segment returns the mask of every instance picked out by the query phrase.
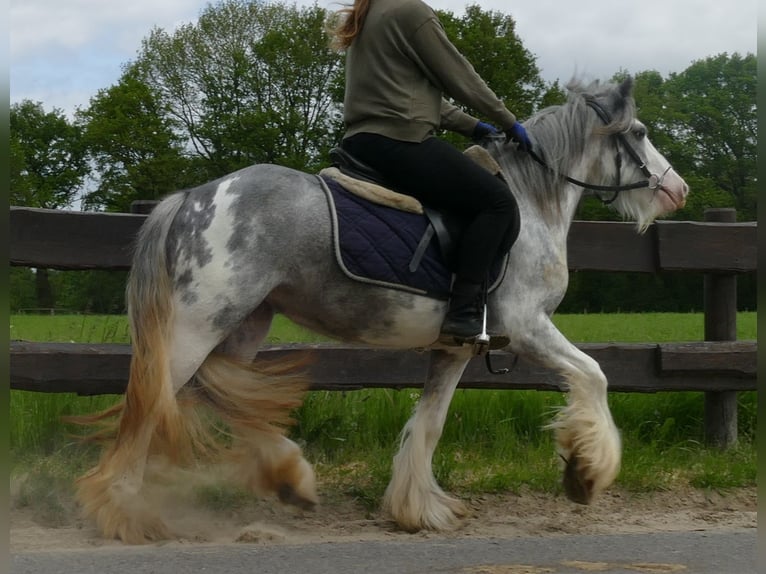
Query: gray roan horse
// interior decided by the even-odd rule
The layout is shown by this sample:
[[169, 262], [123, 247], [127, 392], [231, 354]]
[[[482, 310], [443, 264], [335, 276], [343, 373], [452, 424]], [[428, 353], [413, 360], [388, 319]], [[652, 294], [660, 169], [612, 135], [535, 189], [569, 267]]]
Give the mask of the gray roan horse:
[[[422, 397], [402, 433], [382, 508], [406, 531], [452, 529], [464, 513], [464, 503], [446, 494], [435, 481], [430, 465], [456, 385], [473, 353], [472, 347], [441, 347], [435, 342], [447, 307], [443, 300], [355, 281], [343, 274], [334, 258], [327, 201], [318, 177], [275, 165], [254, 165], [202, 186], [170, 195], [156, 207], [139, 232], [127, 293], [133, 353], [125, 401], [90, 420], [113, 421], [116, 438], [104, 451], [98, 465], [79, 480], [78, 496], [86, 515], [93, 517], [104, 535], [136, 544], [173, 535], [146, 500], [142, 488], [149, 455], [163, 455], [181, 464], [187, 455], [214, 448], [212, 437], [221, 435], [221, 418], [231, 435], [222, 449], [237, 457], [236, 477], [255, 492], [275, 492], [282, 501], [309, 508], [318, 502], [313, 469], [283, 430], [307, 385], [287, 367], [258, 369], [253, 361], [277, 311], [311, 330], [345, 341], [403, 349], [430, 348], [430, 368]], [[565, 490], [572, 500], [586, 503], [615, 480], [621, 462], [621, 440], [607, 404], [607, 379], [597, 363], [567, 340], [549, 318], [568, 289], [567, 234], [584, 187], [571, 181], [585, 182], [624, 216], [635, 220], [640, 233], [657, 217], [683, 207], [689, 187], [648, 140], [645, 127], [636, 118], [630, 79], [619, 85], [570, 85], [567, 103], [543, 110], [524, 123], [541, 155], [540, 162], [499, 140], [484, 145], [499, 165], [520, 206], [522, 226], [503, 281], [488, 298], [490, 331], [508, 336], [508, 350], [560, 373], [569, 398], [551, 424], [562, 462]], [[219, 421], [211, 433], [205, 432], [212, 411]], [[207, 408], [200, 413], [185, 408], [195, 403]], [[619, 194], [604, 190], [623, 181]]]

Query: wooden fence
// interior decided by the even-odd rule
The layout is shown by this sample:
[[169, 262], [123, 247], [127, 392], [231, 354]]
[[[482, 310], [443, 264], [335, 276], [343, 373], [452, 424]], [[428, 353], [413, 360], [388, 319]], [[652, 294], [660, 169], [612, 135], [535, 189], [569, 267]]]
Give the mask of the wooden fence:
[[[708, 210], [705, 222], [657, 222], [643, 235], [637, 235], [633, 223], [573, 222], [568, 241], [569, 270], [588, 270], [646, 272], [680, 271], [704, 273], [705, 291], [705, 341], [680, 343], [644, 344], [601, 343], [577, 345], [601, 364], [613, 391], [642, 392], [675, 391], [704, 391], [707, 440], [724, 447], [736, 441], [736, 392], [756, 389], [756, 341], [736, 341], [736, 274], [756, 271], [756, 223], [734, 223], [734, 209]], [[130, 245], [146, 215], [63, 211], [10, 207], [10, 261], [12, 265], [69, 270], [130, 268]], [[124, 392], [131, 350], [128, 345], [12, 342], [10, 351], [11, 388], [44, 392], [71, 392], [85, 395]], [[344, 390], [379, 387], [398, 389], [423, 386], [429, 362], [429, 352], [387, 350], [337, 344], [268, 346], [258, 356], [277, 358], [311, 354], [308, 369], [315, 389]], [[491, 375], [480, 360], [472, 361], [459, 383], [462, 388], [559, 390], [561, 380], [556, 374], [501, 351], [492, 356], [497, 367], [513, 366], [509, 375]]]

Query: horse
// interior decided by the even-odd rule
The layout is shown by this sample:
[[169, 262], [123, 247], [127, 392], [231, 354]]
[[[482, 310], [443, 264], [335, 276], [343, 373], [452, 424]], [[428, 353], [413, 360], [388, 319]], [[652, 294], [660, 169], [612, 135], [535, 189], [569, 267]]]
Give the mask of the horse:
[[[402, 432], [381, 507], [404, 531], [455, 529], [467, 511], [463, 502], [441, 490], [430, 467], [454, 391], [476, 348], [440, 344], [437, 337], [447, 306], [443, 299], [357, 281], [342, 273], [334, 257], [327, 201], [318, 175], [270, 164], [256, 164], [195, 188], [173, 193], [159, 203], [138, 232], [126, 294], [133, 346], [129, 380], [123, 402], [93, 420], [113, 419], [115, 434], [94, 468], [78, 479], [77, 496], [85, 515], [93, 519], [104, 536], [138, 544], [173, 536], [169, 528], [142, 493], [148, 456], [162, 453], [178, 464], [214, 447], [202, 415], [190, 416], [188, 406], [202, 405], [225, 423], [230, 440], [218, 450], [237, 453], [239, 479], [256, 493], [274, 493], [284, 502], [311, 509], [319, 502], [314, 470], [285, 430], [308, 385], [292, 364], [259, 367], [255, 357], [276, 312], [314, 331], [342, 341], [394, 348], [430, 350], [430, 363], [422, 394]], [[630, 78], [620, 83], [570, 81], [566, 103], [541, 110], [524, 123], [534, 145], [531, 156], [500, 139], [482, 145], [496, 161], [519, 206], [523, 226], [508, 256], [507, 273], [486, 299], [489, 330], [505, 335], [508, 351], [559, 373], [568, 400], [549, 423], [562, 463], [564, 490], [572, 502], [589, 503], [615, 480], [621, 466], [621, 439], [607, 403], [607, 379], [596, 361], [567, 340], [550, 319], [568, 289], [567, 234], [586, 186], [643, 231], [657, 218], [684, 206], [689, 187], [648, 139], [646, 127], [637, 118]]]

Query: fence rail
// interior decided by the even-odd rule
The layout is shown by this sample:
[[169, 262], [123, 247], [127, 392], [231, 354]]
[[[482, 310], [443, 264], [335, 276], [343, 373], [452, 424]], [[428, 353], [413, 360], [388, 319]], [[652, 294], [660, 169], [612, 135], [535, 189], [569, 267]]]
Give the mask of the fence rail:
[[[756, 389], [756, 342], [736, 340], [736, 274], [757, 270], [757, 223], [734, 223], [734, 210], [708, 210], [705, 222], [656, 222], [644, 235], [636, 235], [633, 223], [573, 221], [568, 240], [568, 262], [570, 270], [658, 273], [668, 271], [700, 272], [705, 276], [705, 342], [628, 344], [602, 343], [577, 345], [600, 363], [610, 382], [610, 390], [630, 392], [702, 391], [706, 393], [705, 419], [709, 441], [725, 446], [736, 441], [736, 392]], [[72, 270], [129, 268], [131, 244], [146, 215], [63, 211], [10, 207], [10, 265]], [[70, 392], [86, 394], [124, 393], [130, 357], [129, 345], [40, 343], [13, 341], [10, 348], [11, 388], [44, 392]], [[340, 390], [381, 387], [398, 389], [423, 386], [430, 356], [428, 352], [388, 350], [334, 344], [269, 346], [259, 355], [274, 359], [305, 358], [313, 389]], [[478, 359], [470, 363], [459, 384], [465, 388], [559, 390], [560, 378], [554, 373], [528, 363], [507, 352], [497, 352], [492, 359], [499, 367], [513, 367], [507, 376], [490, 375]]]
[[[755, 222], [734, 223], [657, 221], [644, 235], [637, 235], [633, 223], [574, 221], [571, 227], [568, 240], [568, 263], [570, 270], [628, 271], [653, 273], [665, 271], [688, 271], [726, 273], [748, 272], [756, 269], [757, 251], [757, 226]], [[69, 270], [102, 269], [128, 269], [133, 238], [146, 216], [137, 214], [82, 212], [10, 207], [10, 261], [12, 265]]]
[[[742, 341], [653, 344], [579, 344], [579, 348], [598, 361], [610, 381], [610, 391], [651, 393], [661, 391], [743, 391], [756, 389], [755, 370], [756, 343]], [[36, 343], [13, 341], [11, 345], [11, 388], [47, 392], [69, 392], [85, 395], [121, 393], [125, 390], [131, 353], [129, 345], [108, 344]], [[265, 360], [295, 360], [304, 362], [313, 390], [356, 390], [364, 388], [389, 388], [398, 389], [423, 387], [428, 369], [429, 356], [427, 352], [393, 350], [328, 343], [265, 346], [258, 355]], [[460, 388], [561, 390], [560, 378], [553, 372], [516, 358], [511, 352], [493, 352], [493, 366], [512, 368], [508, 375], [500, 376], [489, 373], [480, 358], [472, 360], [461, 379]]]

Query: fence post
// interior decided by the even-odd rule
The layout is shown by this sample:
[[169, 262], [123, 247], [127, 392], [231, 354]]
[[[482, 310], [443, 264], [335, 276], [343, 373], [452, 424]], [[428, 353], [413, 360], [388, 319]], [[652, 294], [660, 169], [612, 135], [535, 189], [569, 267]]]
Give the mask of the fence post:
[[[704, 336], [706, 341], [736, 341], [737, 299], [737, 286], [736, 273], [706, 273], [704, 277]], [[705, 392], [704, 424], [706, 443], [726, 449], [737, 442], [737, 392], [733, 391]], [[736, 210], [732, 208], [713, 208], [704, 210], [705, 222], [736, 222]]]

